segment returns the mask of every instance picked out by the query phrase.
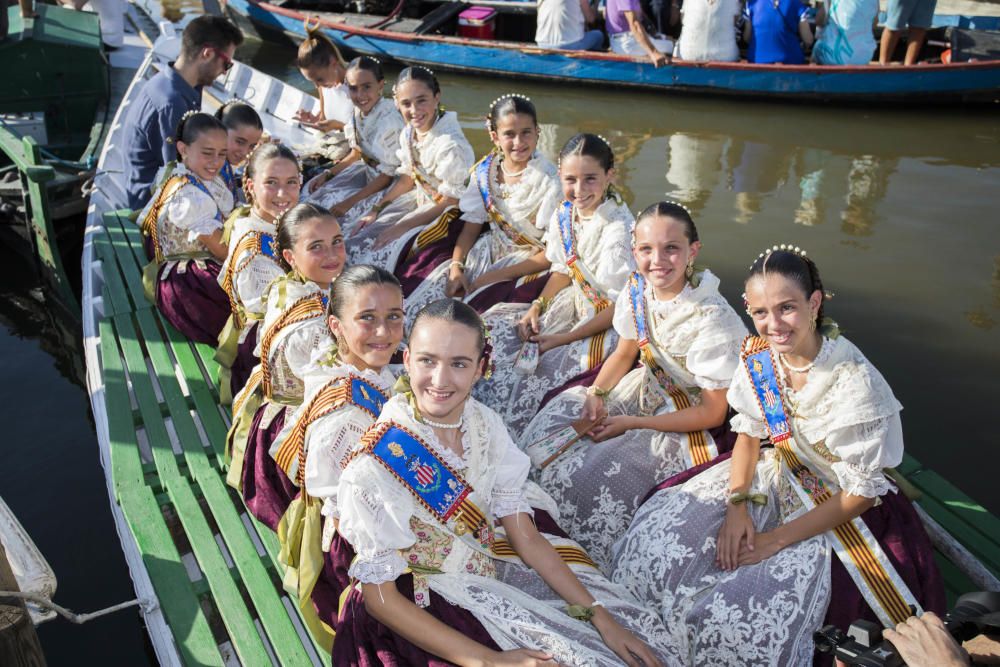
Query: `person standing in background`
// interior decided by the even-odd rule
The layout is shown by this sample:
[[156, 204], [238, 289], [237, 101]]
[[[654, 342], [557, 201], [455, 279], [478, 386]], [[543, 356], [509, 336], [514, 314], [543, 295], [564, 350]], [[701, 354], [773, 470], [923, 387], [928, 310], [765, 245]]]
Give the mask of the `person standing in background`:
[[887, 65], [891, 62], [902, 30], [907, 29], [907, 44], [903, 65], [915, 65], [926, 37], [927, 29], [931, 27], [937, 0], [889, 0], [885, 25], [881, 38], [879, 59], [880, 65]]
[[604, 33], [600, 30], [586, 30], [587, 25], [595, 23], [597, 19], [597, 13], [589, 0], [540, 0], [538, 7], [537, 24], [535, 39], [539, 47], [566, 50], [598, 50], [604, 44]]

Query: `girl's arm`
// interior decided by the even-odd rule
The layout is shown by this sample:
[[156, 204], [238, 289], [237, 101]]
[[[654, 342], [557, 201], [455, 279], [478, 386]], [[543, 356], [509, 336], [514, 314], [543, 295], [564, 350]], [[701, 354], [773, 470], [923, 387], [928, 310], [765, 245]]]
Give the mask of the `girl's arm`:
[[380, 234], [375, 244], [375, 248], [382, 248], [411, 230], [422, 227], [434, 221], [449, 209], [457, 205], [458, 200], [450, 197], [445, 197], [437, 204], [428, 210], [415, 214], [408, 215]]
[[[725, 517], [717, 539], [717, 562], [723, 570], [733, 570], [738, 566], [741, 547], [745, 544], [752, 550], [754, 546], [754, 526], [748, 510], [748, 502], [732, 505], [727, 503]], [[741, 433], [736, 440], [730, 462], [730, 474], [728, 495], [735, 493], [746, 493], [750, 491], [755, 472], [760, 450], [760, 439]]]
[[516, 280], [524, 276], [545, 271], [550, 268], [551, 262], [546, 258], [544, 249], [524, 260], [515, 264], [491, 271], [486, 272], [476, 279], [473, 288], [474, 289], [484, 285], [511, 280]]
[[593, 608], [594, 615], [591, 621], [609, 647], [628, 665], [637, 667], [641, 665], [657, 666], [662, 664], [647, 646], [615, 621], [614, 617], [603, 606], [593, 607], [596, 600], [584, 586], [548, 541], [538, 531], [530, 515], [522, 513], [505, 516], [501, 521], [511, 545], [527, 566], [535, 570], [549, 586], [569, 604]]
[[[639, 352], [638, 341], [621, 337], [618, 342], [616, 348], [604, 363], [592, 386], [610, 392], [633, 367]], [[586, 422], [592, 422], [606, 414], [604, 398], [595, 394], [588, 394], [583, 406], [582, 417]]]
[[604, 309], [580, 326], [564, 333], [551, 335], [555, 343], [549, 347], [552, 347], [569, 344], [578, 340], [582, 340], [611, 328], [613, 321], [615, 308], [613, 305]]
[[[536, 303], [532, 303], [528, 310], [517, 325], [519, 335], [522, 340], [527, 340], [540, 333], [540, 317], [542, 313], [541, 307]], [[556, 272], [551, 273], [539, 298], [545, 301], [550, 301], [563, 289], [571, 285], [572, 280], [568, 275]]]
[[598, 442], [615, 437], [629, 430], [638, 429], [649, 429], [666, 432], [686, 433], [714, 428], [722, 424], [728, 411], [727, 389], [702, 391], [702, 403], [674, 412], [660, 415], [646, 416], [621, 415], [609, 417], [593, 429], [592, 434], [593, 439]]
[[333, 166], [322, 173], [313, 179], [310, 186], [310, 192], [314, 192], [345, 169], [349, 165], [355, 162], [360, 156], [360, 152], [356, 149], [352, 149], [352, 151]]
[[370, 181], [361, 189], [354, 194], [346, 198], [334, 206], [331, 210], [335, 215], [343, 215], [355, 205], [370, 196], [387, 188], [392, 183], [392, 177], [381, 173]]
[[198, 239], [215, 258], [222, 262], [225, 261], [228, 255], [228, 246], [222, 242], [222, 230], [221, 228], [214, 231], [210, 234], [204, 234], [197, 236]]
[[494, 651], [445, 624], [399, 593], [394, 581], [381, 584], [361, 584], [366, 609], [371, 616], [416, 646], [449, 662], [466, 667], [484, 667], [488, 665], [535, 665], [548, 660], [549, 656], [537, 651], [509, 651], [501, 653]]
[[806, 49], [811, 48], [814, 42], [814, 36], [807, 20], [804, 18], [800, 20], [798, 27], [800, 38]]
[[414, 188], [415, 183], [410, 175], [400, 175], [371, 211], [359, 219], [356, 233], [376, 220], [381, 211], [396, 199]]
[[466, 221], [454, 247], [445, 292], [446, 296], [455, 297], [463, 293], [467, 295], [470, 291], [470, 286], [465, 274], [464, 268], [458, 265], [464, 263], [468, 255], [483, 229], [484, 224]]

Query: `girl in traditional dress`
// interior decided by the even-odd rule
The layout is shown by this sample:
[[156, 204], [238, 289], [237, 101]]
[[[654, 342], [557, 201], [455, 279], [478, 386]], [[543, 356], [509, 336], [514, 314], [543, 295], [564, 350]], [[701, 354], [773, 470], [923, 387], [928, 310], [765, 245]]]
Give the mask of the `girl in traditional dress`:
[[551, 215], [546, 240], [546, 257], [551, 263], [551, 273], [540, 296], [529, 305], [500, 303], [487, 311], [484, 316], [494, 338], [498, 372], [492, 382], [477, 386], [477, 398], [501, 413], [515, 440], [538, 409], [542, 397], [580, 373], [597, 367], [614, 347], [617, 337], [612, 326], [616, 300], [635, 266], [631, 251], [631, 229], [635, 219], [613, 188], [614, 154], [605, 139], [589, 133], [572, 136], [560, 153], [559, 174], [565, 199]]
[[382, 191], [389, 187], [400, 165], [398, 154], [400, 133], [404, 125], [403, 119], [392, 101], [383, 97], [384, 75], [380, 62], [371, 56], [359, 56], [348, 64], [346, 79], [354, 108], [351, 120], [346, 125], [345, 132], [352, 152], [332, 167], [314, 178], [306, 187], [307, 199], [328, 208], [340, 220], [346, 236], [350, 236], [357, 219], [368, 212], [375, 203]]
[[[660, 202], [645, 209], [636, 220], [633, 252], [638, 268], [618, 297], [613, 321], [619, 342], [589, 388], [575, 387], [558, 395], [539, 412], [525, 430], [521, 443], [536, 469], [536, 479], [560, 506], [560, 525], [605, 569], [609, 562], [611, 545], [623, 534], [640, 503], [657, 483], [694, 465], [705, 463], [733, 445], [729, 438], [718, 443], [708, 431], [723, 425], [728, 409], [726, 393], [739, 362], [740, 345], [747, 332], [740, 318], [718, 291], [719, 279], [707, 269], [694, 271], [694, 261], [702, 246], [689, 211], [674, 203]], [[592, 441], [565, 446], [578, 435], [574, 428], [588, 429]]]
[[[903, 445], [898, 403], [884, 378], [854, 345], [824, 324], [822, 309], [824, 294], [817, 267], [800, 249], [782, 246], [763, 253], [753, 264], [746, 285], [746, 306], [759, 335], [743, 342], [741, 363], [727, 397], [736, 413], [731, 426], [739, 435], [730, 459], [692, 469], [673, 478], [641, 506], [623, 539], [615, 545], [611, 576], [660, 612], [689, 664], [811, 664], [814, 648], [811, 633], [826, 622], [845, 628], [858, 617], [877, 618], [890, 628], [910, 615], [909, 605], [941, 612], [945, 599], [929, 540], [914, 509], [883, 471], [902, 461]], [[770, 438], [772, 448], [760, 449], [764, 438]]]
[[305, 399], [292, 419], [288, 419], [270, 450], [279, 467], [304, 491], [292, 503], [278, 527], [283, 559], [287, 568], [284, 583], [296, 582], [300, 604], [311, 604], [306, 610], [311, 627], [320, 628], [319, 637], [327, 644], [338, 615], [340, 596], [348, 584], [347, 569], [355, 553], [343, 539], [334, 539], [338, 517], [337, 494], [341, 472], [353, 448], [375, 420], [392, 391], [394, 377], [385, 369], [403, 338], [403, 296], [397, 279], [385, 270], [364, 264], [346, 268], [331, 286], [327, 322], [332, 337], [313, 352], [311, 363], [304, 371]]
[[410, 388], [389, 400], [340, 478], [337, 502], [340, 534], [358, 551], [348, 573], [361, 584], [348, 597], [338, 623], [333, 665], [542, 665], [550, 660], [566, 665], [658, 665], [674, 663], [663, 629], [655, 615], [639, 607], [591, 566], [580, 548], [567, 539], [540, 533], [535, 523], [551, 522], [540, 509], [533, 517], [530, 498], [550, 509], [552, 502], [527, 482], [529, 460], [512, 442], [499, 415], [471, 398], [470, 392], [487, 363], [483, 323], [473, 309], [457, 300], [446, 299], [431, 304], [416, 316], [404, 357]]
[[345, 264], [344, 240], [336, 219], [325, 210], [312, 204], [297, 204], [279, 219], [276, 236], [278, 249], [287, 272], [285, 278], [274, 281], [266, 293], [266, 306], [257, 353], [260, 364], [233, 403], [233, 422], [227, 441], [231, 464], [228, 482], [243, 491], [243, 497], [250, 513], [274, 530], [296, 492], [296, 488], [268, 453], [272, 442], [282, 428], [287, 411], [301, 404], [304, 391], [302, 376], [314, 350], [328, 337], [325, 317], [327, 296], [331, 283], [341, 272]]
[[267, 143], [254, 150], [248, 160], [245, 185], [246, 197], [251, 205], [247, 216], [233, 216], [229, 238], [229, 252], [218, 281], [229, 297], [231, 309], [230, 319], [220, 338], [216, 360], [220, 362], [220, 394], [225, 405], [243, 388], [257, 362], [254, 352], [257, 348], [259, 325], [265, 314], [264, 294], [271, 283], [286, 272], [275, 246], [276, 221], [298, 201], [301, 179], [297, 157], [289, 148], [280, 144]]
[[243, 167], [248, 156], [261, 139], [264, 128], [260, 117], [250, 105], [238, 99], [233, 99], [219, 108], [214, 116], [226, 127], [228, 140], [226, 161], [221, 172], [237, 204], [245, 203], [240, 171]]
[[228, 251], [221, 239], [224, 219], [234, 207], [233, 197], [220, 173], [226, 157], [227, 130], [216, 118], [204, 113], [185, 114], [179, 124], [176, 136], [179, 163], [141, 214], [141, 226], [152, 261], [144, 270], [143, 281], [147, 298], [154, 302], [167, 321], [188, 338], [197, 342], [215, 345], [229, 315], [229, 299], [218, 283], [218, 276]]
[[303, 77], [315, 86], [320, 105], [317, 114], [301, 108], [293, 118], [304, 126], [317, 129], [325, 134], [309, 149], [307, 159], [313, 155], [321, 162], [336, 162], [346, 156], [350, 150], [343, 130], [353, 114], [353, 106], [345, 79], [347, 64], [336, 45], [322, 33], [320, 25], [306, 25], [307, 36], [299, 46], [295, 63]]
[[[459, 203], [463, 225], [456, 241], [453, 234], [412, 255], [398, 270], [407, 298], [407, 313], [414, 314], [424, 305], [445, 296], [462, 297], [480, 312], [499, 302], [526, 303], [537, 297], [546, 282], [539, 273], [548, 271], [550, 262], [545, 256], [544, 234], [559, 200], [559, 187], [556, 167], [536, 149], [539, 133], [535, 107], [527, 97], [509, 93], [494, 101], [487, 116], [487, 126], [495, 148], [474, 167], [469, 185]], [[490, 230], [482, 234], [487, 222]]]
[[451, 226], [460, 227], [458, 202], [466, 188], [469, 172], [474, 162], [474, 152], [464, 135], [454, 112], [446, 112], [440, 107], [441, 87], [432, 71], [415, 65], [401, 71], [394, 89], [395, 102], [406, 124], [400, 135], [398, 178], [369, 212], [360, 219], [351, 237], [350, 255], [353, 262], [374, 264], [393, 271], [400, 256], [412, 243], [416, 251], [446, 235]]

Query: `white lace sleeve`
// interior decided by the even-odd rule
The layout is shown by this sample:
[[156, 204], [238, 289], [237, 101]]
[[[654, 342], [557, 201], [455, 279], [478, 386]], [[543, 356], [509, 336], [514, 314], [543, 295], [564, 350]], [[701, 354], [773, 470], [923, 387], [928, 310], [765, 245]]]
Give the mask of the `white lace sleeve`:
[[397, 142], [398, 146], [396, 151], [397, 163], [396, 174], [402, 176], [412, 176], [414, 169], [411, 152], [411, 147], [408, 145], [406, 128], [404, 127], [398, 134]]
[[469, 183], [461, 197], [459, 202], [459, 206], [462, 212], [462, 219], [467, 222], [483, 224], [487, 221], [487, 215], [482, 197], [479, 190], [478, 183], [474, 176], [470, 178]]
[[340, 512], [339, 531], [354, 548], [357, 555], [349, 570], [349, 575], [363, 583], [378, 584], [396, 580], [408, 566], [398, 550], [412, 546], [417, 539], [408, 526], [413, 509], [412, 500], [395, 479], [370, 456], [364, 455], [352, 460], [344, 471], [339, 484], [337, 504]]
[[738, 338], [734, 340], [703, 348], [694, 348], [689, 351], [686, 360], [687, 369], [695, 376], [695, 382], [700, 388], [708, 390], [729, 389], [739, 365], [741, 342]]
[[[273, 281], [284, 273], [277, 263], [267, 257], [258, 255], [245, 267], [236, 273], [234, 283], [240, 302], [246, 310], [259, 315], [263, 315], [265, 309], [262, 301], [265, 290]], [[240, 266], [245, 259], [246, 253], [243, 256], [236, 258], [236, 266]]]
[[352, 113], [349, 120], [345, 123], [343, 131], [346, 138], [351, 149], [359, 150], [362, 148], [358, 144], [356, 137], [358, 136], [356, 128], [356, 117], [354, 113]]
[[557, 209], [559, 204], [562, 200], [558, 180], [554, 180], [549, 193], [543, 199], [536, 213], [534, 221], [535, 227], [543, 232], [547, 230], [550, 222]]
[[517, 513], [533, 513], [525, 499], [524, 493], [530, 466], [530, 458], [516, 446], [502, 423], [496, 423], [496, 437], [502, 439], [502, 446], [506, 448], [498, 466], [491, 495], [492, 499], [491, 508], [494, 517], [498, 519]]
[[222, 229], [222, 222], [217, 218], [218, 208], [215, 202], [211, 197], [192, 186], [184, 186], [171, 197], [166, 206], [166, 215], [169, 222], [177, 227], [188, 231], [188, 240], [192, 242], [197, 241], [199, 236], [211, 234], [217, 230]]
[[832, 464], [833, 471], [842, 490], [848, 494], [870, 498], [881, 496], [893, 488], [882, 470], [896, 466], [902, 461], [903, 445], [901, 422], [898, 413], [889, 417], [832, 431], [824, 442], [829, 451], [841, 460]]
[[469, 178], [469, 172], [475, 160], [471, 145], [462, 137], [455, 137], [448, 135], [436, 139], [435, 144], [441, 143], [435, 147], [437, 157], [434, 162], [433, 174], [440, 182], [436, 190], [443, 196], [453, 198], [457, 200], [461, 198], [466, 189]]
[[338, 517], [337, 494], [342, 474], [343, 467], [352, 451], [371, 424], [372, 419], [360, 410], [351, 406], [346, 406], [317, 420], [308, 427], [305, 444], [307, 453], [305, 471], [305, 483], [308, 494], [316, 498], [323, 499], [322, 515]]
[[401, 124], [393, 123], [386, 123], [384, 127], [379, 128], [377, 137], [379, 166], [378, 171], [385, 175], [392, 176], [399, 172], [400, 164], [399, 152], [400, 148], [400, 130]]
[[614, 220], [606, 223], [601, 236], [601, 250], [595, 271], [595, 278], [609, 299], [616, 301], [629, 276], [635, 269], [634, 257], [631, 251], [630, 230], [626, 221]]
[[764, 438], [768, 436], [768, 431], [750, 381], [748, 372], [744, 368], [738, 367], [732, 383], [727, 394], [727, 399], [730, 405], [737, 413], [730, 422], [732, 430], [737, 433], [743, 433], [758, 438]]
[[545, 236], [544, 241], [546, 245], [546, 257], [551, 263], [550, 271], [554, 273], [561, 273], [565, 275], [569, 275], [568, 269], [565, 263], [566, 259], [562, 245], [561, 236], [559, 231], [558, 212], [558, 206], [553, 211], [549, 220], [548, 229]]
[[621, 338], [635, 341], [638, 337], [630, 298], [628, 290], [622, 289], [616, 300], [613, 318], [613, 327]]
[[281, 344], [281, 349], [289, 369], [296, 377], [303, 378], [311, 362], [313, 352], [330, 337], [323, 318], [319, 318], [296, 326], [296, 329], [285, 336], [284, 340]]

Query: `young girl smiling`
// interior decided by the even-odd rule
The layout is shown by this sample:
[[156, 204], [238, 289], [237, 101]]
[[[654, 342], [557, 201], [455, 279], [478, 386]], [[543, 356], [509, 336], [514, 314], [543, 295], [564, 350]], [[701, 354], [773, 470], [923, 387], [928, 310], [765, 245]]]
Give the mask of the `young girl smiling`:
[[141, 214], [141, 225], [151, 262], [144, 271], [143, 280], [147, 298], [154, 302], [167, 321], [188, 338], [198, 342], [215, 345], [229, 315], [228, 297], [218, 284], [218, 276], [228, 251], [221, 239], [224, 219], [234, 207], [233, 197], [221, 175], [226, 156], [227, 136], [225, 126], [207, 113], [186, 114], [177, 128], [176, 143], [180, 162]]
[[[231, 308], [230, 321], [220, 338], [216, 360], [220, 362], [223, 404], [228, 404], [244, 385], [257, 361], [254, 352], [257, 346], [259, 325], [265, 313], [264, 294], [270, 284], [285, 273], [275, 243], [276, 221], [298, 201], [301, 177], [297, 158], [289, 148], [279, 144], [268, 143], [254, 150], [248, 160], [245, 185], [246, 196], [251, 205], [249, 214], [232, 219], [228, 254], [218, 281], [229, 297]], [[229, 382], [224, 381], [228, 374]]]
[[487, 363], [483, 323], [471, 307], [449, 298], [429, 305], [415, 319], [404, 358], [410, 388], [389, 400], [340, 478], [337, 502], [342, 536], [358, 551], [348, 573], [361, 584], [347, 599], [338, 622], [333, 664], [514, 665], [568, 664], [654, 666], [677, 662], [667, 645], [660, 641], [666, 632], [651, 614], [618, 594], [571, 541], [538, 531], [535, 521], [552, 523], [542, 510], [533, 513], [529, 498], [552, 509], [551, 502], [527, 483], [528, 459], [511, 441], [499, 416], [469, 396]]
[[[622, 535], [642, 499], [659, 482], [694, 465], [704, 463], [732, 447], [730, 439], [718, 444], [708, 431], [723, 426], [727, 413], [726, 391], [738, 366], [740, 345], [747, 332], [741, 320], [718, 290], [719, 281], [708, 269], [696, 271], [693, 265], [702, 245], [688, 210], [674, 203], [660, 202], [645, 209], [636, 220], [633, 252], [638, 268], [618, 297], [613, 324], [620, 340], [589, 388], [575, 387], [558, 395], [540, 411], [525, 430], [521, 442], [536, 468], [536, 479], [560, 506], [560, 524], [603, 568], [609, 564], [611, 544]], [[561, 453], [562, 446], [577, 435], [573, 424], [589, 426], [592, 442], [583, 441]]]
[[[477, 398], [499, 411], [516, 439], [537, 410], [543, 395], [583, 372], [597, 367], [614, 347], [616, 336], [612, 327], [616, 301], [635, 265], [631, 251], [631, 229], [635, 219], [613, 189], [614, 155], [607, 141], [595, 135], [579, 134], [569, 140], [560, 155], [559, 174], [565, 199], [551, 216], [546, 241], [546, 257], [551, 263], [551, 273], [540, 296], [529, 305], [499, 303], [483, 315], [494, 337], [498, 371], [494, 381], [477, 387]], [[517, 367], [515, 361], [529, 354], [538, 361], [527, 368]]]
[[354, 106], [353, 115], [344, 130], [352, 151], [334, 166], [313, 179], [306, 187], [307, 199], [329, 208], [341, 223], [346, 235], [350, 236], [357, 220], [374, 206], [379, 194], [391, 184], [399, 166], [399, 137], [404, 125], [403, 120], [392, 101], [383, 97], [384, 76], [380, 62], [369, 56], [358, 56], [347, 67], [346, 81]]

